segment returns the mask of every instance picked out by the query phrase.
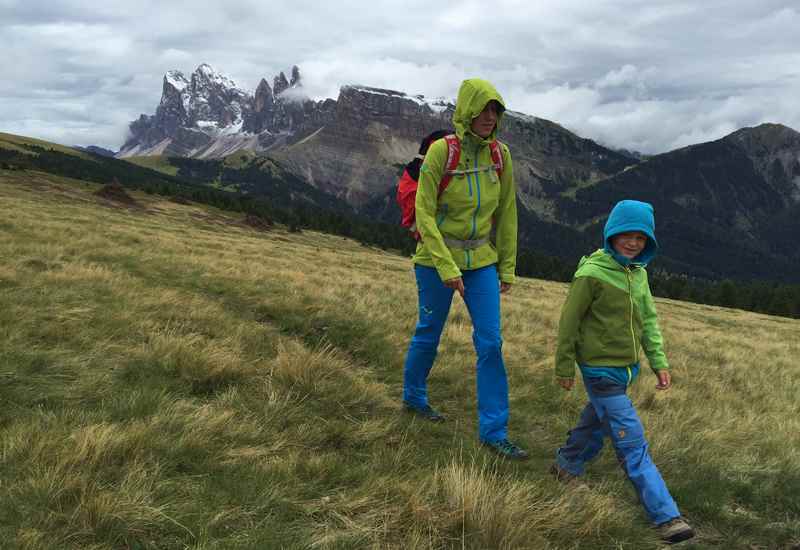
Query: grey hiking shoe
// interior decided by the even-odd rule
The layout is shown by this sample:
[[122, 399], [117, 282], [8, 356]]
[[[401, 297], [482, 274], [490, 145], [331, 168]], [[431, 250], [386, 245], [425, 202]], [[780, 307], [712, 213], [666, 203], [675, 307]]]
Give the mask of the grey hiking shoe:
[[434, 422], [444, 422], [446, 417], [428, 405], [423, 407], [419, 407], [412, 405], [406, 401], [403, 402], [405, 410], [429, 421]]
[[554, 462], [550, 468], [550, 473], [554, 476], [556, 480], [566, 485], [578, 479], [578, 476], [571, 473]]
[[677, 517], [659, 525], [658, 528], [661, 539], [669, 544], [673, 544], [679, 542], [687, 540], [694, 537], [695, 533], [689, 524], [682, 517]]
[[492, 451], [506, 458], [517, 460], [523, 460], [528, 458], [528, 453], [507, 439], [501, 439], [503, 440], [489, 441], [484, 441], [483, 445], [487, 446]]

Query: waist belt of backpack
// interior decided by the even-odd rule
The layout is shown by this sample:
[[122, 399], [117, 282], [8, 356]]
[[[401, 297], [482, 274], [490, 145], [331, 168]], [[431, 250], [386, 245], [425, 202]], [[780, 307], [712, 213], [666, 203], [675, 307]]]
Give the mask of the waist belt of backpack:
[[443, 239], [446, 245], [451, 248], [465, 250], [474, 250], [486, 244], [490, 241], [489, 236], [481, 239], [469, 240], [462, 240], [445, 237]]

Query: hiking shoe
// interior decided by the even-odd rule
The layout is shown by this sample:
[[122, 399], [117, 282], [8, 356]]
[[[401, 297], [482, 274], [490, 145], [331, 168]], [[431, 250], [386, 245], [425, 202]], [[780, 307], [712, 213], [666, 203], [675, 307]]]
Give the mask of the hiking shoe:
[[507, 439], [501, 439], [503, 440], [485, 441], [482, 443], [487, 446], [492, 451], [506, 458], [517, 460], [528, 459], [528, 453]]
[[422, 407], [418, 407], [404, 401], [404, 406], [405, 410], [432, 422], [442, 422], [446, 419], [443, 415], [428, 405]]
[[556, 480], [566, 485], [578, 479], [578, 476], [571, 473], [554, 462], [550, 468], [550, 473], [554, 476]]
[[694, 537], [695, 533], [689, 524], [682, 517], [677, 517], [662, 524], [658, 525], [659, 532], [661, 539], [669, 544], [673, 544], [679, 542], [687, 540]]

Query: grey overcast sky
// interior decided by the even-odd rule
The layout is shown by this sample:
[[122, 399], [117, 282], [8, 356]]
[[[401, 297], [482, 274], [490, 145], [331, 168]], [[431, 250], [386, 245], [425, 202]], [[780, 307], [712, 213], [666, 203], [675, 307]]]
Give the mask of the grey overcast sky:
[[355, 83], [453, 99], [462, 78], [477, 76], [493, 81], [511, 109], [553, 120], [575, 132], [609, 146], [655, 153], [721, 137], [741, 127], [774, 121], [800, 130], [800, 2], [794, 0], [608, 0], [382, 1], [232, 0], [156, 1], [0, 0], [0, 130], [72, 145], [94, 144], [117, 150], [125, 139], [128, 124], [142, 113], [153, 114], [160, 99], [163, 74], [173, 68], [190, 74], [202, 62], [233, 79], [240, 87], [253, 91], [260, 80], [299, 65], [307, 92], [314, 98], [336, 97], [341, 84]]

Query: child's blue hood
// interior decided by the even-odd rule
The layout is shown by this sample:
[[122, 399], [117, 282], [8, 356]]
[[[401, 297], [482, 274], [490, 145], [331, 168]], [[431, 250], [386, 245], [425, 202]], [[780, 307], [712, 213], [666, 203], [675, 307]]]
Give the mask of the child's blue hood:
[[[649, 203], [632, 200], [624, 200], [617, 203], [612, 210], [604, 228], [604, 249], [615, 258], [618, 262], [624, 266], [631, 264], [647, 265], [656, 255], [658, 246], [655, 236], [655, 225], [653, 207]], [[614, 235], [631, 231], [640, 231], [648, 237], [646, 246], [638, 256], [631, 260], [616, 253], [611, 244], [610, 239]]]

